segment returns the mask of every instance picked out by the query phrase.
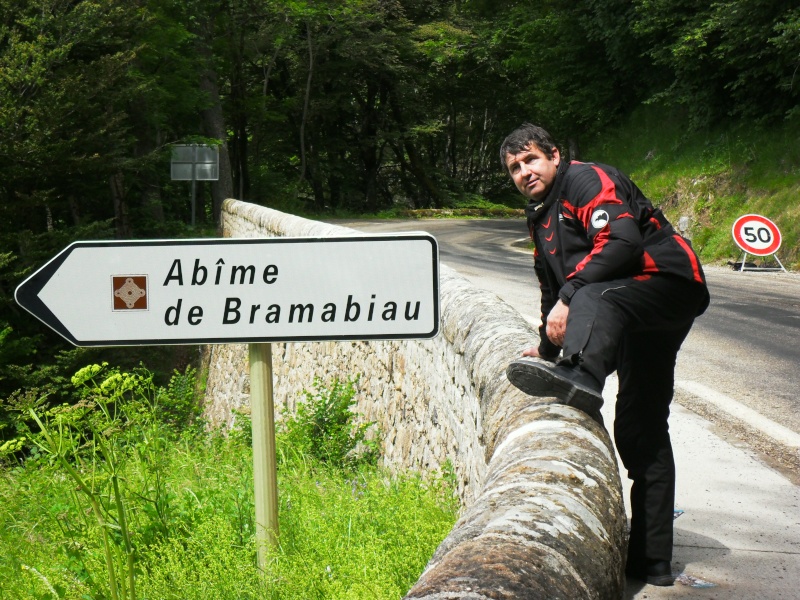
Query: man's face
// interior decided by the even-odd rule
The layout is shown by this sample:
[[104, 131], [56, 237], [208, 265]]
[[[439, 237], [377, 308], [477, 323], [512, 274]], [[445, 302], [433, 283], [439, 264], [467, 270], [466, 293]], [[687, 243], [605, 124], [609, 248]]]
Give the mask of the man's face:
[[506, 166], [517, 188], [523, 195], [532, 200], [543, 201], [553, 184], [560, 161], [560, 155], [557, 148], [552, 148], [552, 158], [548, 158], [535, 144], [530, 143], [525, 150], [516, 154], [506, 153]]

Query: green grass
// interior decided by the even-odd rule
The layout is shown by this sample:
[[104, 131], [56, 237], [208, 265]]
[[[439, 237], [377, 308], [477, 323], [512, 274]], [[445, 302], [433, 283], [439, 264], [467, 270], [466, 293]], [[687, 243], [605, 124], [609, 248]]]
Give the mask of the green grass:
[[[75, 381], [87, 390], [81, 406], [38, 409], [37, 415], [54, 443], [50, 447], [37, 426], [20, 411], [18, 428], [26, 449], [24, 455], [13, 445], [6, 447], [6, 464], [0, 468], [0, 597], [24, 600], [122, 598], [143, 600], [198, 599], [325, 599], [399, 598], [416, 582], [430, 556], [454, 524], [458, 505], [447, 476], [391, 475], [374, 464], [374, 454], [365, 451], [363, 461], [349, 452], [331, 455], [331, 444], [296, 443], [303, 432], [319, 438], [334, 437], [339, 450], [349, 436], [355, 452], [363, 446], [365, 429], [351, 412], [350, 393], [357, 380], [306, 393], [307, 414], [319, 418], [325, 405], [331, 412], [324, 428], [311, 431], [299, 420], [289, 419], [278, 435], [280, 544], [269, 552], [266, 571], [258, 570], [254, 524], [252, 458], [248, 428], [229, 433], [204, 431], [194, 409], [186, 406], [186, 391], [193, 388], [190, 373], [166, 389], [154, 387], [141, 371], [137, 377], [105, 367], [83, 369]], [[57, 458], [61, 452], [89, 489], [84, 491]], [[97, 519], [87, 498], [95, 496], [102, 519]], [[125, 555], [126, 541], [134, 551], [129, 563]], [[109, 559], [113, 566], [115, 590], [109, 576]], [[132, 585], [125, 567], [132, 563]], [[319, 457], [307, 448], [324, 448]], [[189, 420], [175, 421], [181, 412]], [[111, 484], [116, 476], [120, 493]], [[118, 515], [125, 513], [125, 528]]]
[[616, 131], [590, 146], [582, 158], [615, 165], [629, 174], [655, 204], [660, 206], [674, 224], [683, 214], [692, 218], [693, 243], [706, 263], [720, 263], [739, 258], [742, 254], [731, 237], [731, 227], [737, 217], [750, 213], [762, 214], [775, 222], [782, 233], [783, 243], [777, 254], [786, 267], [800, 268], [800, 138], [800, 119], [796, 118], [770, 127], [742, 123], [714, 130], [688, 131], [681, 115], [655, 106], [643, 107]]

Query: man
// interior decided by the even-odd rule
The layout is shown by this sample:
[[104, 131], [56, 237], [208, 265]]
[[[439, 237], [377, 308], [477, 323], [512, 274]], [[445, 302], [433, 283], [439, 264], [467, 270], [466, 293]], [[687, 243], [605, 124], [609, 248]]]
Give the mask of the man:
[[673, 585], [672, 561], [675, 469], [668, 428], [669, 406], [672, 401], [676, 356], [695, 319], [708, 306], [709, 299], [701, 264], [690, 246], [626, 175], [609, 165], [565, 161], [548, 132], [527, 122], [510, 134], [501, 146], [500, 157], [518, 190], [529, 199], [526, 209], [528, 228], [535, 245], [534, 268], [540, 284], [542, 320], [539, 345], [527, 350], [506, 369], [509, 381], [530, 395], [554, 397], [565, 404], [581, 409], [600, 421], [601, 393], [607, 375], [617, 369], [619, 381], [614, 428], [616, 447], [633, 483], [631, 494], [632, 515], [626, 573], [654, 585]]

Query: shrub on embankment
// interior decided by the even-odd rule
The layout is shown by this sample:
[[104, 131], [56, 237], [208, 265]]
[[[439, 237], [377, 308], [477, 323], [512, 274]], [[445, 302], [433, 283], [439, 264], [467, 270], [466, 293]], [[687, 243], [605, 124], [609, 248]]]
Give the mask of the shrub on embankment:
[[83, 398], [75, 405], [48, 406], [42, 401], [15, 404], [17, 436], [2, 447], [5, 458], [0, 468], [0, 597], [24, 600], [104, 598], [118, 600], [306, 598], [396, 598], [408, 591], [455, 520], [456, 502], [446, 478], [424, 482], [412, 474], [391, 478], [377, 467], [366, 424], [357, 424], [353, 411], [354, 380], [307, 392], [297, 416], [287, 416], [278, 436], [280, 523], [280, 546], [270, 554], [266, 573], [256, 569], [252, 458], [247, 415], [240, 415], [239, 426], [228, 435], [206, 431], [198, 413], [192, 370], [175, 375], [167, 388], [155, 386], [151, 374], [144, 369], [128, 372], [93, 364], [72, 377]]

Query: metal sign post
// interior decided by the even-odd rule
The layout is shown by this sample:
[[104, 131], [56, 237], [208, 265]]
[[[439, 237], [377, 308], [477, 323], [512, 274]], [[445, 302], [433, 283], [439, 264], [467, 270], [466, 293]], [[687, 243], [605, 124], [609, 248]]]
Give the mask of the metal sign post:
[[112, 346], [238, 343], [249, 343], [256, 513], [259, 564], [264, 567], [268, 550], [278, 542], [278, 511], [271, 342], [420, 339], [436, 337], [439, 329], [439, 262], [437, 240], [425, 232], [328, 238], [212, 239], [73, 243], [18, 286], [14, 294], [18, 304], [76, 346]]
[[219, 179], [219, 152], [217, 147], [200, 144], [175, 144], [173, 148], [171, 164], [171, 180], [191, 180], [191, 225], [195, 226], [196, 216], [196, 181], [215, 181]]

